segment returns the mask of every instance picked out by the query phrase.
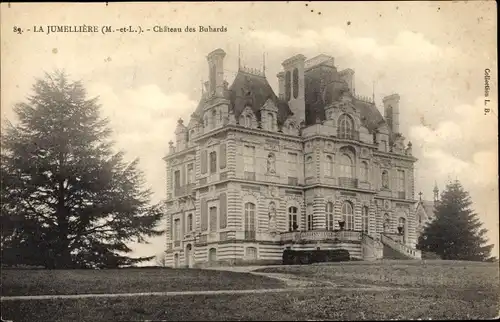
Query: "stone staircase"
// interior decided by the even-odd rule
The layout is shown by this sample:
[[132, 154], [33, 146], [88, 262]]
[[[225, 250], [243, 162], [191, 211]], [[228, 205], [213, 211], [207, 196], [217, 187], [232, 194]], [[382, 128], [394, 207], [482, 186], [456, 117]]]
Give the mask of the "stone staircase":
[[421, 259], [421, 253], [419, 250], [412, 248], [393, 239], [384, 234], [381, 234], [381, 241], [383, 245], [383, 259]]

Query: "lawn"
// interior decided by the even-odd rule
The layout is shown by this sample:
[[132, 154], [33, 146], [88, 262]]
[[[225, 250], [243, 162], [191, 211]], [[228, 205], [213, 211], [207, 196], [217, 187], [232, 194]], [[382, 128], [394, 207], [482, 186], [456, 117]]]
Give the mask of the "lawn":
[[[335, 289], [323, 289], [291, 290], [285, 293], [218, 295], [151, 296], [111, 298], [62, 299], [2, 302], [2, 317], [17, 321], [98, 321], [167, 320], [171, 321], [258, 320], [324, 320], [451, 319], [490, 319], [498, 316], [499, 306], [498, 268], [496, 264], [442, 261], [386, 261], [382, 262], [354, 262], [297, 266], [268, 267], [259, 271], [292, 274], [296, 277], [329, 281], [341, 286]], [[238, 274], [218, 271], [180, 270], [149, 270], [134, 269], [109, 271], [2, 271], [2, 283], [10, 283], [12, 289], [11, 294], [51, 294], [46, 290], [49, 284], [52, 294], [61, 293], [66, 289], [96, 293], [100, 290], [105, 292], [190, 290], [221, 289], [246, 289], [264, 287], [284, 287], [280, 282], [242, 273]], [[360, 286], [373, 286], [374, 290], [344, 289], [343, 286]], [[5, 272], [16, 279], [7, 282]], [[398, 287], [380, 290], [380, 286]]]
[[279, 273], [285, 273], [304, 278], [326, 280], [338, 285], [351, 286], [355, 284], [363, 284], [383, 286], [438, 288], [442, 287], [466, 290], [488, 290], [492, 289], [499, 290], [499, 268], [497, 264], [493, 263], [433, 260], [422, 261], [398, 260], [387, 260], [382, 262], [355, 262], [327, 263], [302, 266], [297, 265], [265, 268], [257, 270], [258, 272]]
[[265, 277], [247, 274], [222, 271], [189, 269], [137, 269], [87, 270], [72, 270], [2, 269], [1, 274], [2, 285], [1, 290], [1, 296], [28, 295], [78, 294], [99, 293], [125, 293], [182, 291], [244, 289], [269, 288], [282, 288], [285, 284], [277, 280]]
[[264, 294], [179, 296], [175, 297], [154, 296], [127, 298], [28, 301], [9, 301], [2, 303], [3, 317], [7, 319], [16, 317], [15, 322], [32, 321], [94, 321], [92, 322], [161, 320], [176, 321], [219, 321], [228, 320], [239, 321], [293, 320], [297, 321], [314, 320], [377, 320], [400, 319], [408, 320], [421, 319], [484, 319], [494, 317], [497, 313], [496, 306], [499, 302], [495, 300], [493, 292], [482, 294], [450, 292], [440, 289], [429, 289], [424, 292], [411, 290], [405, 291], [347, 291], [339, 290], [317, 291], [312, 289], [305, 291], [296, 291], [288, 293]]

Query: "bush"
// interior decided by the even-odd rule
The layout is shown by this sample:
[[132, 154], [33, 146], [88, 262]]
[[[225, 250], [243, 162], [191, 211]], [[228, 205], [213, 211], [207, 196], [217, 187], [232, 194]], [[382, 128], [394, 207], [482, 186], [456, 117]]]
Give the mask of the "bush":
[[286, 249], [283, 253], [283, 265], [298, 265], [315, 263], [324, 262], [331, 262], [350, 261], [350, 255], [348, 251], [344, 249], [332, 250], [292, 250]]
[[421, 251], [421, 258], [424, 259], [441, 259], [441, 257], [437, 254], [433, 252], [425, 251]]

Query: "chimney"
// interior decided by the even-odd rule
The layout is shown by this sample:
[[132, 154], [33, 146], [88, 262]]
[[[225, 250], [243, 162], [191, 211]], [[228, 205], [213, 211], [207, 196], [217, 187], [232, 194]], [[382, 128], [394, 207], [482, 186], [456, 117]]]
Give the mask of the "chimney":
[[207, 59], [209, 66], [209, 91], [208, 96], [214, 96], [222, 97], [224, 92], [224, 81], [223, 64], [223, 60], [226, 54], [221, 48], [215, 50], [208, 54]]
[[278, 80], [279, 84], [279, 92], [278, 97], [283, 100], [284, 99], [285, 85], [284, 79], [285, 73], [283, 72], [279, 72], [277, 75]]
[[176, 144], [178, 151], [180, 151], [186, 148], [187, 140], [187, 129], [183, 124], [183, 120], [179, 119], [177, 123], [177, 126], [175, 131], [176, 137]]
[[343, 70], [339, 73], [340, 77], [343, 81], [347, 83], [349, 89], [353, 94], [355, 93], [354, 86], [354, 70], [348, 68], [348, 69]]
[[282, 65], [284, 69], [285, 79], [284, 89], [285, 99], [288, 103], [292, 112], [297, 119], [298, 123], [305, 122], [305, 86], [304, 75], [305, 63], [306, 57], [300, 54], [292, 57], [284, 61]]
[[383, 98], [384, 110], [384, 116], [388, 124], [391, 133], [399, 133], [399, 104], [400, 96], [397, 94], [393, 94]]

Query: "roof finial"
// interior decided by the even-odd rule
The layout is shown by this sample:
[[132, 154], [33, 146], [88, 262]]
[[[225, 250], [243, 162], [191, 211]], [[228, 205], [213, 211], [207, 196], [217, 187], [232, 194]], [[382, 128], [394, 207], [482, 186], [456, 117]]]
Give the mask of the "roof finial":
[[375, 81], [373, 81], [373, 87], [372, 98], [374, 104], [375, 101]]
[[240, 44], [238, 44], [238, 70], [240, 70], [241, 66], [241, 51]]
[[265, 51], [263, 54], [263, 76], [265, 76], [265, 72], [266, 68], [265, 63]]

